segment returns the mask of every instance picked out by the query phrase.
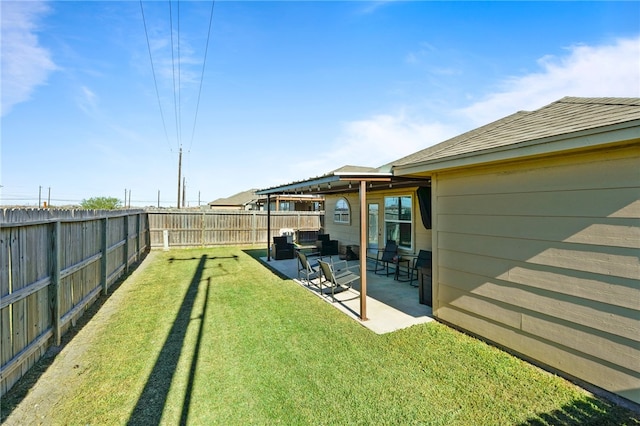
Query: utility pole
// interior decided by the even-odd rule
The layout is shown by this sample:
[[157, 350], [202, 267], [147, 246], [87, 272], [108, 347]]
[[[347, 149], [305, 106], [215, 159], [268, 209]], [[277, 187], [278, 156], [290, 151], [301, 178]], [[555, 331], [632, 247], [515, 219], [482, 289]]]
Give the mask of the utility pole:
[[183, 181], [182, 196], [182, 207], [186, 207], [186, 179], [187, 178], [183, 177]]
[[131, 189], [129, 189], [128, 198], [128, 208], [131, 208]]
[[179, 151], [178, 172], [178, 185], [177, 204], [177, 208], [180, 209], [181, 195], [181, 178], [182, 180], [181, 173], [182, 153], [182, 149], [181, 147]]
[[50, 207], [51, 207], [51, 187], [48, 187], [48, 197], [47, 206]]
[[124, 192], [124, 197], [123, 204], [123, 208], [126, 209], [127, 203], [127, 190], [125, 187]]
[[39, 186], [39, 195], [38, 208], [42, 207], [41, 206], [41, 200], [42, 186]]
[[157, 203], [157, 208], [160, 208], [160, 190], [158, 190]]

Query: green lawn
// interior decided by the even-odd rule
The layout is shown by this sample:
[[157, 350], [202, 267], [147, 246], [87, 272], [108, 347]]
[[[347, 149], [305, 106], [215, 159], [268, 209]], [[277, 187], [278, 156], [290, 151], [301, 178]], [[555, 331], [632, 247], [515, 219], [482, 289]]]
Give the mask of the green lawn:
[[542, 371], [495, 348], [438, 323], [430, 323], [384, 335], [376, 335], [293, 282], [278, 277], [254, 258], [256, 254], [237, 247], [159, 252], [143, 272], [117, 290], [129, 292], [126, 298], [91, 344], [75, 384], [66, 388], [67, 397], [49, 415], [50, 424], [180, 424], [207, 425], [284, 424], [288, 425], [405, 424], [449, 425], [640, 424], [630, 412], [592, 397], [566, 381]]

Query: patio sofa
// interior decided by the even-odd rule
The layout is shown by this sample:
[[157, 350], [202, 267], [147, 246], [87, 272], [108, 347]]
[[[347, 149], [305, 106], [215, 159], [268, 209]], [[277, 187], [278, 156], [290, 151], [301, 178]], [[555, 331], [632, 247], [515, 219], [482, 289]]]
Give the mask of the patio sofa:
[[329, 234], [318, 234], [318, 240], [316, 241], [316, 245], [318, 253], [322, 256], [326, 256], [337, 255], [339, 254], [339, 247], [338, 240], [331, 240]]
[[279, 236], [273, 238], [274, 242], [272, 250], [273, 250], [273, 255], [276, 260], [289, 259], [293, 259], [295, 254], [294, 248], [294, 244], [289, 242], [287, 236]]

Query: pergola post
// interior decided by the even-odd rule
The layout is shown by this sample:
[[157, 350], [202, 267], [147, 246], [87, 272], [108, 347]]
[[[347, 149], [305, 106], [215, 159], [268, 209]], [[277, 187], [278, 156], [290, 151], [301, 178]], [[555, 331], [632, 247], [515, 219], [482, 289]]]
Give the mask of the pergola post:
[[271, 205], [270, 201], [271, 197], [271, 194], [267, 194], [267, 251], [268, 255], [267, 256], [267, 260], [270, 261], [271, 259], [270, 240], [271, 242]]
[[359, 188], [360, 208], [360, 251], [359, 255], [360, 261], [361, 280], [360, 303], [360, 319], [363, 321], [367, 320], [366, 306], [367, 290], [367, 269], [366, 264], [367, 242], [367, 214], [366, 181], [361, 179]]

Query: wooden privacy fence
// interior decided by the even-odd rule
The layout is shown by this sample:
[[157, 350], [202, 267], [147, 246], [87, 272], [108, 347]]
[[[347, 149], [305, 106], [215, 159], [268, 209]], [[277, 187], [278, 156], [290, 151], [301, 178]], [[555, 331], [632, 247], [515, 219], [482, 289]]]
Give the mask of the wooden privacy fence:
[[[191, 211], [169, 210], [148, 210], [151, 248], [233, 245], [267, 244], [267, 228], [268, 220], [266, 211], [214, 210]], [[280, 229], [294, 229], [300, 239], [311, 239], [315, 241], [315, 237], [322, 226], [321, 222], [324, 217], [324, 212], [288, 211], [271, 212], [271, 228], [272, 236], [279, 235]]]
[[[60, 344], [61, 336], [76, 322], [101, 294], [107, 294], [110, 287], [118, 278], [127, 273], [131, 264], [139, 261], [150, 248], [161, 248], [167, 246], [174, 247], [267, 244], [267, 211], [210, 211], [152, 210], [102, 211], [35, 209], [5, 209], [0, 212], [0, 396], [4, 395], [44, 354], [49, 347]], [[323, 212], [271, 212], [271, 235], [278, 235], [281, 229], [294, 229], [300, 239], [314, 239], [322, 225]]]
[[147, 214], [141, 210], [113, 211], [0, 209], [0, 396], [5, 394], [43, 355], [51, 345], [59, 345], [61, 337], [102, 293], [107, 294], [110, 286], [120, 277], [128, 272], [129, 266], [142, 258], [149, 248], [149, 231]]

